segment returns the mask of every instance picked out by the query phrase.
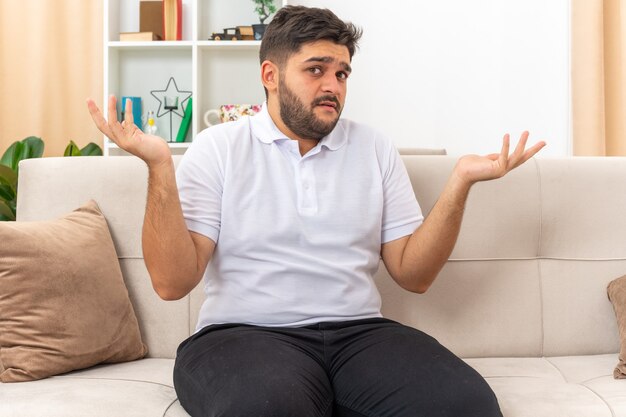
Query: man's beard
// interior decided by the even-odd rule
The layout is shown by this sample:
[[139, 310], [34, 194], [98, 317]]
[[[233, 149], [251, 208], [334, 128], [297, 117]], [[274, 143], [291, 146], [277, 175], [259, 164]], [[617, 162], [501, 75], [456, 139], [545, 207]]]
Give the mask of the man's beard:
[[[307, 109], [303, 102], [298, 98], [294, 92], [287, 87], [285, 82], [279, 79], [279, 91], [280, 115], [282, 120], [288, 128], [300, 138], [319, 140], [326, 136], [333, 130], [337, 123], [341, 114], [342, 109], [340, 104], [336, 97], [331, 95], [322, 96], [313, 101], [309, 109]], [[314, 113], [314, 109], [320, 102], [329, 101], [335, 103], [336, 107], [337, 115], [335, 119], [329, 122], [321, 121]]]

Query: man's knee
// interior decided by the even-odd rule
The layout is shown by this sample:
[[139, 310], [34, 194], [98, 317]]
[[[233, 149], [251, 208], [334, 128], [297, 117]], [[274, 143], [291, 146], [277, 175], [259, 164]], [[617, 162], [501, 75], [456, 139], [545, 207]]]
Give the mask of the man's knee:
[[479, 417], [502, 417], [498, 402], [494, 392], [484, 379], [476, 373], [452, 383], [452, 389], [448, 400], [450, 404], [451, 411], [450, 416]]
[[295, 347], [296, 342], [292, 342], [273, 332], [269, 333], [244, 328], [208, 334], [179, 349], [174, 370], [174, 385], [182, 406], [193, 416], [207, 417], [212, 416], [285, 416], [322, 417], [329, 416], [333, 395], [327, 375], [316, 359], [302, 349]]
[[247, 417], [251, 416], [268, 417], [291, 417], [295, 416], [310, 417], [330, 417], [332, 410], [332, 398], [321, 400], [323, 401], [316, 400], [306, 393], [292, 389], [284, 389], [284, 387], [264, 386], [262, 387], [255, 387], [244, 395], [241, 393], [231, 393], [227, 396], [231, 398], [224, 402], [217, 410], [216, 416], [231, 417]]
[[330, 417], [332, 410], [332, 397], [321, 395], [315, 391], [319, 387], [312, 387], [295, 380], [293, 376], [291, 378], [267, 375], [263, 378], [257, 378], [253, 375], [242, 374], [234, 377], [234, 383], [226, 383], [223, 389], [215, 390], [201, 387], [196, 380], [192, 380], [184, 371], [177, 370], [175, 374], [175, 384], [180, 403], [192, 417], [246, 417], [250, 416], [267, 417]]

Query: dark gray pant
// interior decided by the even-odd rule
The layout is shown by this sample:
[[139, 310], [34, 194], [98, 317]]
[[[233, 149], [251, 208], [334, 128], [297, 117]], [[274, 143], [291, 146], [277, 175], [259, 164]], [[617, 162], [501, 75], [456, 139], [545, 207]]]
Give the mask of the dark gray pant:
[[482, 376], [425, 333], [386, 319], [366, 319], [346, 322], [331, 322], [296, 328], [261, 327], [229, 324], [208, 326], [185, 341], [179, 347], [174, 372], [174, 383], [181, 405], [194, 417], [224, 416], [237, 417], [275, 416], [280, 417], [383, 417], [502, 417], [496, 398]]

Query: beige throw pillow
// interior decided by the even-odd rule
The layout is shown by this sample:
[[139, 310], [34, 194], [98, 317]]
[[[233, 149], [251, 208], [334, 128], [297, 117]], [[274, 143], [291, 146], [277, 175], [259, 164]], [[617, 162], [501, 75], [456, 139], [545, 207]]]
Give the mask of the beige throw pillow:
[[82, 207], [57, 220], [32, 222], [0, 222], [0, 381], [5, 382], [29, 381], [95, 365], [99, 363], [112, 363], [134, 360], [145, 356], [148, 350], [142, 342], [136, 317], [125, 286], [113, 242], [105, 219], [95, 202], [91, 201]]
[[626, 378], [626, 275], [612, 281], [608, 284], [607, 291], [608, 296], [613, 306], [616, 316], [620, 338], [620, 348], [619, 361], [614, 371], [614, 379], [622, 379]]

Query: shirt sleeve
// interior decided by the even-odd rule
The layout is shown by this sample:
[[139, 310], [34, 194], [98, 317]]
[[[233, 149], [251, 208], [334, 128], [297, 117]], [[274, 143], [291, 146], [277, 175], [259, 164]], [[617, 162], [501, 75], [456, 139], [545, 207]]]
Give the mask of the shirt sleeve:
[[222, 194], [224, 182], [224, 167], [225, 155], [221, 151], [217, 140], [206, 130], [198, 135], [183, 156], [176, 171], [176, 178], [182, 210], [188, 230], [204, 235], [217, 243], [221, 226], [221, 212]]
[[382, 162], [384, 204], [381, 234], [381, 242], [386, 243], [411, 234], [421, 225], [424, 220], [421, 209], [416, 199], [410, 179], [405, 166], [398, 152], [388, 139], [384, 147]]

